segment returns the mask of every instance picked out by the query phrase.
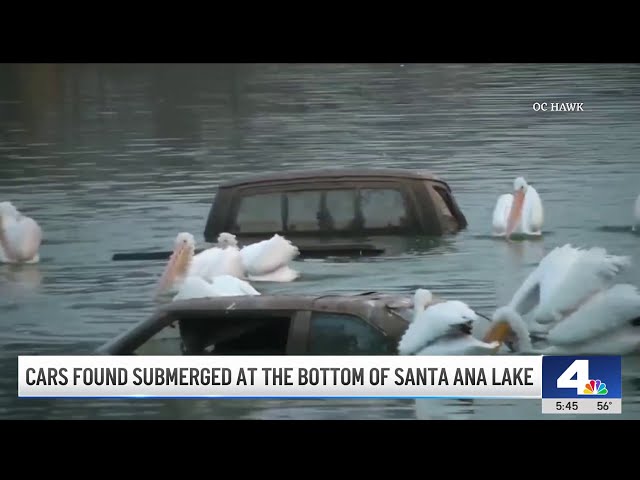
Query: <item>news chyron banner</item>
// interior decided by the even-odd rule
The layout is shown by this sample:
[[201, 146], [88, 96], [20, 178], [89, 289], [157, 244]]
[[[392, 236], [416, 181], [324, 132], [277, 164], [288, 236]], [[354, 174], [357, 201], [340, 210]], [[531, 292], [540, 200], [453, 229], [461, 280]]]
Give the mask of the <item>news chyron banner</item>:
[[494, 356], [18, 356], [18, 397], [81, 398], [394, 398], [487, 398], [542, 399], [542, 413], [621, 413], [621, 357], [590, 357], [498, 355]]

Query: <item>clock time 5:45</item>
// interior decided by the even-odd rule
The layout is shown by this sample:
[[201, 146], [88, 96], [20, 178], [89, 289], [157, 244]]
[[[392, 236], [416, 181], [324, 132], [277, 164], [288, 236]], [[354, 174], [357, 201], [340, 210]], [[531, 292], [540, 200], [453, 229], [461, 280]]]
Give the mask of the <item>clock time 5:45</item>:
[[578, 401], [557, 401], [555, 405], [557, 411], [577, 411], [578, 409]]

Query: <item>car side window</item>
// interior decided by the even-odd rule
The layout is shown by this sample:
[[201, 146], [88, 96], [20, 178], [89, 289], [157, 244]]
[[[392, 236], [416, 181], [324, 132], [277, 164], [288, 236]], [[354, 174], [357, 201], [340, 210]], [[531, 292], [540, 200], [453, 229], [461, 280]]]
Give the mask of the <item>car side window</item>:
[[356, 202], [356, 190], [327, 190], [321, 209], [320, 215], [323, 229], [341, 231], [354, 229], [357, 222], [357, 213], [355, 208]]
[[361, 203], [365, 229], [377, 229], [393, 227], [405, 227], [408, 217], [408, 211], [405, 199], [401, 191], [396, 189], [384, 188], [370, 188], [361, 190]]
[[263, 193], [241, 197], [236, 214], [235, 228], [239, 233], [256, 234], [270, 232], [315, 232], [319, 231], [352, 232], [383, 229], [400, 229], [408, 227], [410, 222], [410, 209], [404, 194], [399, 188], [372, 187], [368, 188], [319, 189], [315, 190]]
[[259, 194], [245, 197], [241, 199], [237, 213], [236, 220], [236, 226], [239, 232], [246, 233], [255, 233], [278, 232], [283, 230], [282, 217], [282, 195], [279, 193], [269, 193], [267, 194]]
[[314, 355], [386, 355], [393, 354], [389, 339], [381, 332], [354, 315], [318, 312], [313, 312], [311, 318], [308, 349], [308, 353]]
[[302, 192], [288, 192], [286, 195], [287, 200], [286, 221], [286, 230], [296, 232], [319, 231], [319, 212], [321, 205], [322, 191], [304, 191]]

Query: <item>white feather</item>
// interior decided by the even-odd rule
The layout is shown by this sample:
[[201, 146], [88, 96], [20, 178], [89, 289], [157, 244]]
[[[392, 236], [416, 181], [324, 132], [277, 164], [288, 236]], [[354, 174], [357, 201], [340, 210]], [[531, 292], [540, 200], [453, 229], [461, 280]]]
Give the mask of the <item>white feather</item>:
[[524, 320], [510, 307], [502, 307], [495, 312], [493, 322], [508, 322], [516, 339], [515, 350], [521, 353], [559, 355], [626, 355], [640, 352], [640, 326], [635, 326], [632, 321], [640, 318], [640, 295], [635, 285], [619, 284], [593, 297], [578, 310], [549, 331], [544, 340], [544, 345], [536, 349], [532, 347], [530, 335]]
[[609, 286], [615, 277], [624, 268], [630, 265], [630, 257], [610, 255], [603, 248], [579, 249], [567, 244], [561, 247], [557, 247], [547, 254], [525, 280], [512, 297], [508, 305], [521, 315], [525, 315], [535, 307], [533, 321], [543, 323], [558, 321], [566, 314], [571, 312], [592, 295]]
[[398, 344], [398, 352], [402, 355], [438, 355], [473, 354], [481, 351], [487, 353], [496, 348], [497, 344], [487, 344], [476, 339], [464, 332], [465, 327], [470, 328], [478, 319], [476, 313], [464, 303], [459, 301], [446, 301], [429, 305], [425, 310], [415, 309], [413, 321], [409, 325]]
[[498, 197], [493, 213], [492, 222], [493, 235], [501, 236], [506, 233], [507, 221], [513, 202], [513, 194], [504, 194]]
[[284, 282], [293, 280], [299, 276], [298, 272], [290, 268], [287, 264], [299, 255], [299, 249], [283, 237], [276, 233], [272, 238], [245, 246], [240, 251], [243, 265], [249, 279], [256, 281], [279, 281]]
[[541, 232], [544, 220], [544, 212], [542, 202], [536, 189], [530, 185], [528, 185], [523, 206], [522, 219], [520, 228], [521, 232], [531, 235], [539, 235]]
[[173, 298], [173, 300], [181, 300], [197, 298], [210, 298], [224, 296], [260, 295], [260, 293], [256, 290], [247, 282], [231, 275], [221, 275], [213, 278], [211, 283], [198, 276], [188, 276], [182, 283], [178, 292]]
[[191, 262], [189, 269], [189, 275], [193, 275], [208, 279], [213, 277], [216, 274], [214, 273], [221, 261], [223, 250], [217, 247], [213, 247], [204, 250], [201, 252], [193, 256]]
[[230, 246], [222, 249], [222, 250], [218, 255], [218, 261], [214, 268], [207, 272], [207, 279], [211, 279], [220, 275], [229, 275], [239, 278], [237, 279], [245, 278], [245, 272], [239, 248], [234, 246]]
[[[543, 295], [546, 299], [548, 292], [553, 290], [554, 284], [558, 280], [552, 275], [546, 275], [546, 271], [552, 273], [566, 270], [572, 263], [575, 259], [575, 249], [568, 244], [561, 247], [557, 247], [552, 250], [540, 261], [538, 265], [525, 279], [513, 296], [508, 306], [512, 308], [521, 315], [525, 315], [538, 305], [541, 302]], [[542, 285], [544, 278], [546, 281], [544, 287]]]
[[499, 346], [497, 342], [489, 344], [470, 336], [463, 336], [461, 337], [445, 338], [440, 341], [419, 350], [416, 354], [421, 356], [432, 355], [487, 355], [494, 354]]
[[249, 282], [230, 275], [219, 275], [213, 279], [212, 284], [218, 295], [219, 296], [229, 296], [252, 295], [261, 295]]
[[538, 323], [548, 323], [561, 320], [564, 316], [576, 309], [591, 296], [608, 287], [619, 273], [631, 263], [630, 257], [610, 255], [602, 248], [592, 248], [588, 250], [575, 249], [567, 244], [559, 250], [558, 258], [552, 268], [550, 265], [544, 267], [540, 285], [540, 303], [532, 318]]
[[528, 313], [538, 305], [540, 301], [540, 282], [541, 272], [540, 265], [528, 275], [520, 286], [513, 295], [508, 305], [510, 307], [521, 315], [525, 315]]
[[209, 298], [217, 296], [212, 284], [198, 276], [187, 276], [181, 283], [177, 293], [173, 298], [173, 301], [197, 298]]
[[547, 336], [547, 341], [554, 345], [561, 345], [574, 344], [596, 339], [620, 328], [628, 325], [633, 320], [640, 317], [640, 293], [635, 286], [627, 284], [617, 284], [593, 297], [578, 310], [564, 319], [557, 325], [550, 330]]
[[14, 206], [12, 202], [8, 201], [0, 202], [0, 216], [18, 219], [21, 215], [18, 209]]
[[13, 263], [26, 263], [31, 264], [40, 262], [39, 250], [42, 240], [42, 230], [38, 223], [30, 217], [24, 215], [9, 201], [0, 202], [0, 224], [8, 249], [12, 255], [8, 255], [9, 252], [5, 252], [0, 242], [0, 262]]

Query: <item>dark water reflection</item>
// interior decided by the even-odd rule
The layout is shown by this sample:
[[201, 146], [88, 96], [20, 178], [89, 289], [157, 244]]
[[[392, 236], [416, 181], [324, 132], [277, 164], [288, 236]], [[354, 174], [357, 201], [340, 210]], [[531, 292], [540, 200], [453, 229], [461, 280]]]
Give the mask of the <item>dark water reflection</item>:
[[[392, 166], [430, 168], [446, 178], [471, 224], [465, 233], [435, 242], [410, 241], [405, 253], [386, 260], [393, 269], [372, 258], [353, 262], [300, 262], [303, 279], [292, 285], [268, 285], [266, 291], [305, 290], [350, 291], [373, 290], [406, 291], [425, 285], [439, 293], [459, 297], [485, 313], [506, 300], [528, 271], [550, 248], [568, 241], [578, 245], [601, 245], [614, 252], [638, 256], [639, 238], [629, 233], [633, 201], [640, 191], [640, 164], [636, 155], [640, 145], [640, 67], [633, 65], [392, 65], [4, 65], [0, 67], [0, 197], [10, 200], [40, 221], [45, 231], [41, 265], [23, 267], [0, 266], [1, 417], [24, 418], [415, 418], [412, 402], [138, 401], [133, 402], [22, 400], [16, 398], [16, 358], [18, 354], [85, 353], [151, 312], [151, 287], [163, 266], [157, 262], [110, 262], [113, 252], [168, 248], [177, 231], [191, 231], [201, 241], [205, 218], [218, 182], [249, 172], [330, 166]], [[508, 190], [516, 175], [523, 175], [537, 188], [546, 205], [546, 235], [543, 241], [507, 244], [488, 237], [492, 207], [498, 194]], [[507, 410], [516, 415], [535, 417], [540, 408], [517, 403], [510, 409], [480, 401], [471, 414], [450, 409], [451, 418], [489, 418]], [[640, 389], [634, 361], [625, 361], [624, 418], [638, 418]], [[584, 112], [533, 112], [533, 102], [584, 102]], [[635, 265], [622, 279], [640, 285], [640, 270]]]

